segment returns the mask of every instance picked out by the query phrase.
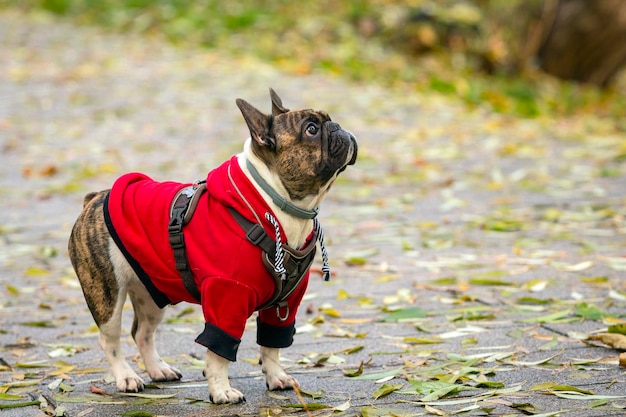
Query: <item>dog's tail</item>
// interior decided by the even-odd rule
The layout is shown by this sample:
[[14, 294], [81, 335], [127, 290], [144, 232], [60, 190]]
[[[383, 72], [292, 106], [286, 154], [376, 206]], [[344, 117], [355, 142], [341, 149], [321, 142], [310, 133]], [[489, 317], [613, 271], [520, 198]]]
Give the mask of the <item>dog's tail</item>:
[[83, 208], [95, 197], [98, 195], [98, 192], [90, 192], [84, 197], [83, 204]]

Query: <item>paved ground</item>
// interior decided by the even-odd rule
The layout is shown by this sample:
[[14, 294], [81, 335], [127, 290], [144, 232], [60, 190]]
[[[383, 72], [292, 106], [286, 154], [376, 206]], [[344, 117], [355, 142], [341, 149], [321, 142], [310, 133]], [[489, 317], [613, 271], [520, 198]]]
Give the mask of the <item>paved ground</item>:
[[[24, 16], [3, 12], [0, 21], [0, 416], [66, 415], [71, 416], [147, 415], [180, 416], [249, 415], [304, 415], [303, 401], [312, 415], [445, 415], [456, 412], [472, 415], [516, 415], [531, 414], [581, 416], [625, 415], [625, 372], [617, 364], [618, 350], [582, 342], [587, 335], [604, 330], [626, 314], [626, 198], [625, 137], [603, 130], [602, 120], [586, 115], [560, 122], [511, 120], [479, 110], [472, 112], [434, 97], [346, 82], [317, 75], [295, 76], [284, 74], [263, 63], [214, 51], [178, 50], [154, 41], [110, 35], [37, 16]], [[201, 371], [202, 348], [192, 341], [203, 326], [199, 309], [185, 304], [169, 308], [158, 338], [161, 354], [185, 372], [182, 383], [153, 386], [142, 396], [122, 396], [108, 380], [96, 332], [67, 258], [66, 241], [86, 191], [105, 188], [121, 173], [138, 169], [158, 179], [193, 180], [239, 149], [247, 132], [233, 100], [240, 96], [269, 111], [268, 86], [277, 89], [286, 106], [323, 108], [361, 140], [359, 163], [348, 170], [321, 211], [335, 276], [328, 284], [314, 279], [299, 317], [296, 344], [282, 355], [286, 365], [302, 384], [303, 393], [267, 393], [258, 364], [252, 320], [232, 372], [233, 385], [246, 393], [247, 403], [234, 406], [210, 405]], [[141, 367], [128, 333], [131, 311], [124, 321], [126, 355]], [[403, 319], [389, 314], [402, 309]]]

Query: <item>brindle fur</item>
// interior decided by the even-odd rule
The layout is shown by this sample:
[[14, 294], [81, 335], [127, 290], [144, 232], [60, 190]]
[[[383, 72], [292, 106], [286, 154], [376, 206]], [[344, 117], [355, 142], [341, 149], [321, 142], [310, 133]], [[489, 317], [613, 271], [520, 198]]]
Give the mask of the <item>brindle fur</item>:
[[153, 381], [167, 381], [178, 380], [182, 377], [178, 370], [168, 365], [159, 357], [154, 344], [154, 333], [165, 311], [157, 307], [144, 286], [126, 262], [109, 234], [104, 218], [103, 203], [110, 190], [105, 191], [90, 193], [84, 198], [83, 209], [74, 226], [68, 244], [69, 256], [81, 284], [86, 301], [94, 319], [100, 330], [99, 342], [110, 365], [118, 387], [122, 391], [138, 392], [144, 389], [143, 380], [131, 369], [121, 354], [120, 338], [122, 309], [128, 293], [135, 313], [131, 332], [146, 366], [149, 375]]
[[[253, 152], [280, 178], [291, 200], [296, 201], [302, 200], [311, 195], [318, 195], [323, 187], [337, 174], [337, 166], [342, 165], [345, 161], [339, 161], [339, 155], [343, 154], [337, 151], [336, 146], [341, 145], [341, 141], [328, 141], [327, 122], [332, 120], [326, 112], [309, 109], [290, 111], [283, 106], [281, 100], [274, 91], [270, 90], [272, 102], [272, 116], [268, 116], [260, 112], [244, 100], [238, 99], [237, 104], [244, 115], [252, 136], [256, 140], [252, 141]], [[305, 137], [305, 132], [308, 122], [315, 122], [321, 130], [312, 138]], [[350, 163], [354, 163], [355, 155]]]
[[86, 195], [83, 204], [83, 209], [73, 228], [68, 245], [70, 259], [82, 286], [85, 298], [96, 323], [99, 326], [109, 321], [113, 313], [119, 289], [114, 273], [108, 249], [110, 237], [103, 217], [103, 203], [109, 190], [96, 193], [90, 193]]

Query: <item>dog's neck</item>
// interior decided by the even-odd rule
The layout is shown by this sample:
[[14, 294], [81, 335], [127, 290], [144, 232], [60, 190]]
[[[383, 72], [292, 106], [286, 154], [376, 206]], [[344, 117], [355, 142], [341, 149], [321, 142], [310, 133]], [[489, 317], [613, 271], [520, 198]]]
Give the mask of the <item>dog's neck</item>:
[[[282, 210], [278, 205], [274, 203], [271, 197], [253, 178], [247, 166], [248, 160], [268, 184], [282, 197], [288, 201], [290, 201], [298, 207], [305, 210], [314, 210], [320, 203], [327, 192], [327, 186], [320, 195], [314, 196], [309, 196], [304, 199], [294, 202], [290, 199], [287, 191], [277, 174], [270, 171], [262, 160], [252, 152], [251, 139], [249, 138], [245, 143], [243, 152], [237, 155], [239, 164], [242, 170], [258, 191], [264, 198], [278, 219], [284, 230], [290, 246], [297, 248], [301, 247], [306, 241], [313, 227], [311, 219], [305, 219], [294, 216]], [[264, 213], [257, 213], [261, 215]]]

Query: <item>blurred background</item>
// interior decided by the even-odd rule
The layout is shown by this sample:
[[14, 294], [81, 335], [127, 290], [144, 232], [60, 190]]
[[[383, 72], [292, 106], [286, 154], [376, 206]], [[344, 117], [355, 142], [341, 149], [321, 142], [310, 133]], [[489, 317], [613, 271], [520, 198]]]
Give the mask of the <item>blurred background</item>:
[[626, 78], [622, 69], [626, 61], [626, 4], [621, 0], [382, 0], [332, 1], [241, 0], [233, 1], [201, 0], [24, 0], [18, 1], [0, 0], [0, 6], [50, 12], [84, 24], [97, 24], [116, 32], [133, 32], [166, 39], [175, 44], [214, 49], [239, 56], [248, 55], [260, 58], [285, 71], [296, 74], [307, 74], [318, 71], [359, 81], [399, 87], [407, 91], [441, 94], [457, 98], [470, 108], [483, 107], [502, 113], [531, 118], [594, 113], [611, 129], [626, 130]]

